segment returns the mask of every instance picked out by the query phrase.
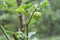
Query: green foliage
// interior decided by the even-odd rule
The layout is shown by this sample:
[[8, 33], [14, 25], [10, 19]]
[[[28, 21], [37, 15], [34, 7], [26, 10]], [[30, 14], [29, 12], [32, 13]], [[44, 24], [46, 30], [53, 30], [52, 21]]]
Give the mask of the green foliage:
[[40, 8], [44, 8], [49, 5], [49, 1], [45, 0], [46, 1], [42, 1], [40, 4]]
[[30, 3], [28, 4], [23, 4], [19, 7], [24, 7], [22, 8], [27, 9], [31, 7], [33, 5]]
[[[20, 27], [19, 15], [18, 12], [20, 12], [21, 14], [24, 14], [26, 23], [27, 22], [28, 22], [31, 15], [33, 14], [33, 12], [34, 12], [34, 14], [33, 17], [31, 18], [30, 24], [29, 24], [28, 31], [29, 31], [29, 33], [31, 32], [35, 32], [36, 31], [36, 34], [33, 34], [33, 36], [30, 37], [29, 40], [35, 40], [35, 39], [38, 40], [38, 39], [40, 40], [40, 39], [42, 40], [45, 40], [45, 39], [41, 39], [41, 36], [43, 38], [43, 37], [48, 37], [50, 32], [50, 30], [51, 30], [50, 27], [53, 27], [53, 30], [52, 32], [54, 35], [60, 34], [60, 31], [59, 31], [60, 30], [60, 7], [59, 4], [60, 4], [60, 0], [50, 0], [48, 1], [48, 0], [22, 0], [22, 3], [21, 6], [17, 7], [17, 3], [16, 0], [0, 0], [0, 25], [3, 25], [3, 26], [6, 29], [6, 31], [9, 35], [12, 36], [13, 31], [17, 36], [19, 38], [20, 36], [22, 38], [26, 37], [27, 38], [26, 35], [24, 33], [22, 33], [21, 34], [19, 32], [17, 32], [19, 27]], [[46, 39], [46, 40], [49, 40], [50, 38]], [[0, 39], [0, 40], [4, 40], [4, 39]], [[37, 10], [34, 12], [35, 9]], [[51, 24], [54, 26], [51, 26]], [[49, 3], [49, 2], [51, 2]], [[37, 39], [37, 38], [39, 38]], [[55, 40], [55, 38], [54, 39]], [[53, 24], [52, 23], [53, 23]], [[55, 34], [54, 33], [55, 33]], [[30, 34], [29, 34], [30, 35]], [[48, 35], [48, 36], [47, 35]]]
[[27, 14], [23, 7], [18, 7], [20, 8], [16, 9], [16, 11], [22, 13], [20, 14], [25, 14], [26, 15]]
[[32, 6], [32, 4], [30, 3], [28, 4], [23, 4], [19, 6], [16, 10], [16, 11], [21, 13], [27, 15], [27, 14], [26, 10]]
[[36, 21], [34, 18], [33, 18], [32, 17], [30, 24], [31, 25], [37, 22]]

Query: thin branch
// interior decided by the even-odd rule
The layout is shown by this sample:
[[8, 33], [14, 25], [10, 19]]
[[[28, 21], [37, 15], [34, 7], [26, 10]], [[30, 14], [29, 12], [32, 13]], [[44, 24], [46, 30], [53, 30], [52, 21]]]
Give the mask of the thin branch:
[[[25, 24], [25, 20], [24, 15], [19, 12], [19, 16], [20, 22], [20, 28], [17, 30], [24, 32], [24, 29], [22, 29], [26, 26], [24, 26]], [[21, 5], [22, 1], [23, 0], [16, 0], [17, 2], [18, 7]]]
[[[26, 25], [26, 35], [28, 38], [28, 27], [31, 21], [35, 11], [37, 10], [35, 9], [31, 16], [30, 17], [30, 18], [27, 24]], [[29, 38], [25, 39], [28, 40], [28, 39]]]
[[7, 33], [6, 33], [4, 28], [2, 27], [4, 26], [0, 26], [0, 28], [7, 39], [8, 40], [9, 40], [9, 37]]
[[27, 25], [29, 25], [33, 16], [35, 11], [37, 10], [35, 9], [31, 16], [30, 17], [30, 18]]
[[[18, 30], [20, 33], [20, 31], [24, 33], [25, 29], [25, 18], [23, 14], [19, 13], [20, 25], [20, 26]], [[18, 7], [21, 5], [22, 1], [23, 0], [16, 0], [17, 2]], [[25, 40], [25, 38], [21, 39], [23, 38], [19, 38], [22, 40]]]

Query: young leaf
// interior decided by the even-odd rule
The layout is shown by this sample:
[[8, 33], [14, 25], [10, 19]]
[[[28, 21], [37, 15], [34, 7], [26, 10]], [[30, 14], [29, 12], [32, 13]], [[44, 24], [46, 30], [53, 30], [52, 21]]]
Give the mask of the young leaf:
[[21, 13], [27, 15], [26, 10], [27, 9], [31, 7], [33, 5], [30, 3], [28, 4], [23, 4], [19, 6], [16, 10], [16, 11]]
[[49, 5], [49, 2], [46, 0], [40, 3], [40, 8], [44, 8]]
[[25, 10], [22, 6], [21, 6], [17, 8], [16, 11], [21, 13], [27, 15], [27, 14]]
[[33, 5], [30, 3], [28, 4], [22, 4], [21, 6], [25, 9], [27, 9], [31, 7]]

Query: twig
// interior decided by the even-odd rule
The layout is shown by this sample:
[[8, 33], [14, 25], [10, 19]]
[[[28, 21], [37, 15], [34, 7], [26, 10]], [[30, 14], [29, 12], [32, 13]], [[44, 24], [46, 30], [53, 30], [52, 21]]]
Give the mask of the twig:
[[[30, 23], [35, 11], [37, 10], [35, 9], [31, 16], [30, 17], [30, 18], [27, 24], [26, 25], [26, 35], [28, 38], [28, 27]], [[29, 38], [25, 39], [28, 40], [28, 39]]]
[[[20, 24], [20, 28], [18, 29], [19, 33], [20, 31], [24, 33], [25, 31], [25, 18], [23, 14], [19, 13]], [[23, 0], [16, 0], [17, 2], [18, 7], [21, 5], [22, 1]], [[22, 40], [25, 40], [25, 38], [21, 39], [23, 38], [19, 38]]]
[[30, 17], [30, 18], [27, 25], [29, 25], [33, 16], [35, 11], [37, 10], [35, 9], [31, 16]]
[[6, 33], [4, 28], [2, 27], [4, 26], [0, 26], [0, 28], [7, 39], [8, 40], [9, 40], [9, 37], [7, 33]]

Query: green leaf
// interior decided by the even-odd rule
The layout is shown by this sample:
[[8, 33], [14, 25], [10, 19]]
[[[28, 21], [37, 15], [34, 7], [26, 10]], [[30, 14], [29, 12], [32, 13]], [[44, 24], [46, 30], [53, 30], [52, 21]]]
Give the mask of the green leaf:
[[8, 5], [4, 2], [0, 2], [0, 10], [5, 9], [7, 6]]
[[28, 15], [27, 14], [25, 10], [22, 6], [21, 6], [17, 8], [16, 11], [21, 13], [22, 14]]
[[28, 25], [31, 25], [35, 23], [37, 21], [33, 18], [32, 17], [30, 24]]
[[9, 34], [12, 35], [13, 32], [8, 30], [4, 30]]
[[21, 13], [27, 15], [26, 10], [27, 9], [31, 7], [33, 5], [30, 3], [28, 4], [23, 4], [19, 6], [16, 10], [16, 11]]
[[17, 32], [15, 33], [19, 39], [20, 37], [23, 38], [27, 38], [27, 36], [23, 33]]
[[46, 0], [44, 2], [43, 0], [40, 4], [40, 8], [44, 8], [49, 5], [49, 2]]
[[28, 13], [31, 15], [34, 11], [36, 9], [35, 6], [32, 6], [32, 7], [28, 9]]
[[22, 4], [21, 6], [25, 9], [27, 9], [31, 7], [33, 5], [30, 3], [28, 4]]
[[14, 33], [16, 34], [18, 38], [21, 37], [22, 37], [19, 32]]

